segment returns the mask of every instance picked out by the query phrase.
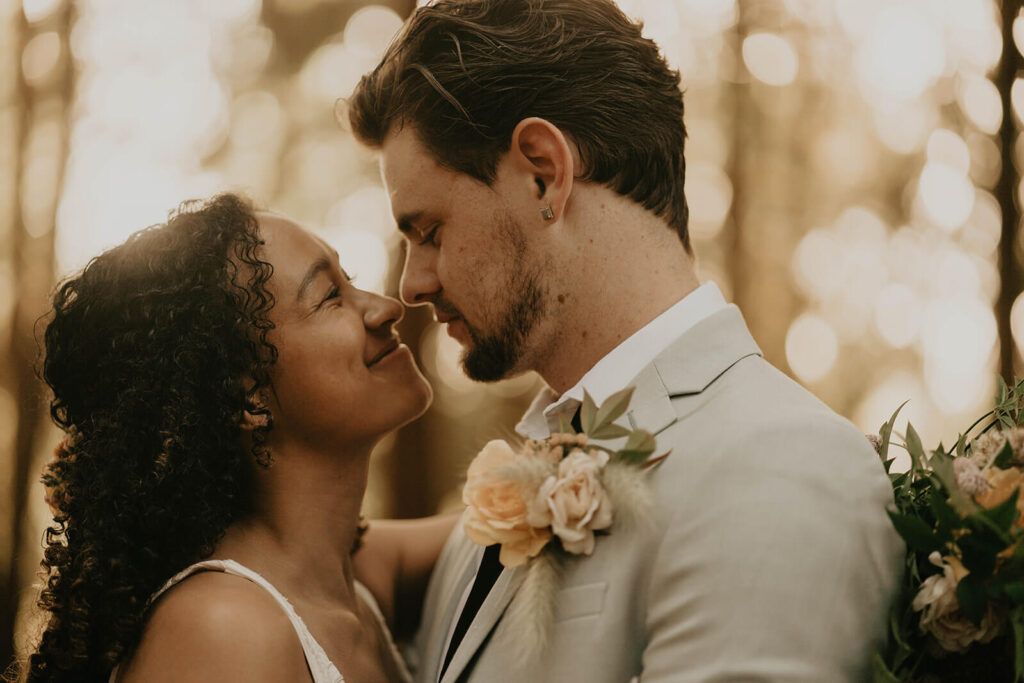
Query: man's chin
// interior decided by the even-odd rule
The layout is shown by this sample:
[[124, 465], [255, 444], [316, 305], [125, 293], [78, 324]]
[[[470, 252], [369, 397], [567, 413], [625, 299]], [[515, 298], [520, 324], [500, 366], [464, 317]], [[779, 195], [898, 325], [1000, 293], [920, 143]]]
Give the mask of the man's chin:
[[514, 371], [515, 360], [507, 348], [496, 345], [481, 344], [470, 344], [464, 346], [461, 365], [464, 372], [470, 379], [481, 382], [496, 382], [510, 377], [514, 374], [519, 374]]

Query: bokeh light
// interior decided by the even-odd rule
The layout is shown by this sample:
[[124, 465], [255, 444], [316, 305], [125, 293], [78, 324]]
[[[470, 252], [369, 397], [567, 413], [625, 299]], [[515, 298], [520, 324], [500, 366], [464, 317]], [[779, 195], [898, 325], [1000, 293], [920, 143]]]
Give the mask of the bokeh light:
[[742, 47], [743, 60], [747, 68], [755, 78], [769, 85], [782, 86], [792, 83], [796, 76], [798, 68], [798, 55], [789, 42], [782, 37], [771, 33], [758, 33], [745, 38]]
[[803, 382], [814, 383], [820, 380], [833, 368], [838, 356], [838, 341], [835, 331], [829, 323], [822, 318], [812, 314], [801, 314], [791, 325], [786, 337], [786, 359], [791, 369]]

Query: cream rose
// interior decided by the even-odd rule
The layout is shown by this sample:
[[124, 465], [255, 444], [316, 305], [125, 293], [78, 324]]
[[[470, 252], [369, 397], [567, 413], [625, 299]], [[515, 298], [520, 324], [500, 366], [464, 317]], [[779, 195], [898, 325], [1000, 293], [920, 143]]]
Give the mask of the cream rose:
[[953, 557], [942, 558], [938, 552], [929, 554], [929, 562], [943, 569], [943, 573], [928, 577], [922, 584], [912, 603], [913, 610], [921, 612], [920, 628], [934, 636], [943, 649], [952, 652], [963, 652], [974, 642], [987, 643], [1001, 632], [1002, 622], [990, 603], [980, 625], [976, 626], [972, 621], [962, 614], [955, 592], [958, 581], [967, 573], [957, 558]]
[[527, 521], [527, 501], [535, 496], [525, 482], [501, 477], [502, 468], [512, 463], [518, 456], [505, 441], [489, 441], [468, 468], [467, 481], [463, 489], [463, 501], [467, 506], [462, 521], [465, 532], [472, 541], [483, 546], [501, 544], [500, 563], [507, 567], [519, 566], [538, 554], [551, 538], [551, 531], [545, 527], [536, 528]]
[[541, 486], [537, 495], [538, 503], [544, 502], [550, 514], [552, 531], [559, 537], [565, 550], [569, 553], [591, 555], [594, 547], [594, 531], [607, 528], [612, 524], [612, 507], [600, 480], [601, 469], [608, 463], [609, 455], [603, 451], [586, 452], [575, 448], [560, 463], [557, 477], [549, 477]]

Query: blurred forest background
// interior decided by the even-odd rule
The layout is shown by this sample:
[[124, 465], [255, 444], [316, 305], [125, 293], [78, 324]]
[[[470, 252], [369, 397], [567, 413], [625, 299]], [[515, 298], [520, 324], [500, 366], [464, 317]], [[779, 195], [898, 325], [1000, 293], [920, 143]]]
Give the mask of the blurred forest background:
[[[700, 272], [742, 308], [765, 356], [867, 432], [874, 432], [900, 402], [928, 444], [953, 440], [991, 401], [997, 378], [1020, 375], [1024, 325], [1019, 236], [1024, 80], [1018, 78], [1024, 34], [1019, 2], [991, 0], [619, 0], [682, 73], [689, 135], [687, 189]], [[229, 189], [245, 192], [260, 205], [288, 214], [332, 243], [361, 287], [395, 294], [402, 255], [373, 154], [360, 148], [335, 118], [335, 105], [374, 64], [416, 0], [0, 0], [0, 666], [30, 640], [42, 531], [49, 520], [38, 475], [60, 436], [48, 421], [46, 394], [36, 376], [39, 322], [55, 282], [137, 229], [162, 221], [179, 202]], [[366, 505], [369, 516], [419, 517], [456, 504], [463, 466], [487, 439], [507, 436], [540, 382], [531, 376], [492, 385], [473, 384], [458, 372], [458, 347], [420, 310], [411, 310], [402, 330], [436, 389], [431, 413], [381, 445]]]

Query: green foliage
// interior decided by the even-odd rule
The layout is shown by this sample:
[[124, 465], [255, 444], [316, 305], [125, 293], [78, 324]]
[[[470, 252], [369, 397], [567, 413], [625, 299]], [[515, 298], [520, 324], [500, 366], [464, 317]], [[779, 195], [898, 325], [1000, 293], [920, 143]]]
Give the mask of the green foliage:
[[[880, 444], [879, 453], [894, 490], [894, 508], [888, 512], [892, 523], [907, 545], [907, 563], [901, 593], [890, 614], [888, 647], [872, 660], [873, 679], [876, 683], [917, 682], [925, 673], [957, 661], [959, 666], [972, 667], [971, 654], [977, 649], [980, 659], [1012, 655], [1016, 683], [1024, 683], [1024, 530], [1016, 524], [1018, 491], [992, 509], [985, 509], [957, 487], [954, 466], [956, 457], [969, 456], [972, 439], [992, 429], [1007, 429], [1019, 426], [1024, 419], [1024, 379], [1010, 387], [1000, 379], [994, 409], [976, 420], [948, 450], [940, 444], [929, 456], [916, 430], [908, 423], [902, 443], [896, 443], [894, 427], [903, 403], [879, 429]], [[988, 611], [989, 601], [996, 601], [1008, 615], [1007, 633], [997, 638], [991, 646], [973, 647], [964, 655], [949, 655], [943, 664], [932, 655], [936, 644], [919, 628], [921, 613], [912, 610], [913, 599], [925, 579], [942, 571], [927, 558], [934, 551], [945, 558], [956, 557], [968, 572], [957, 584], [956, 595], [963, 615], [978, 625]], [[889, 449], [894, 446], [906, 449], [912, 463], [908, 472], [893, 472]], [[1006, 468], [1013, 465], [1014, 452], [1009, 441], [987, 467]], [[972, 434], [982, 424], [981, 432]]]
[[613, 450], [594, 444], [593, 446], [608, 452], [612, 460], [617, 460], [629, 465], [640, 466], [644, 465], [656, 448], [656, 442], [653, 435], [642, 429], [632, 430], [614, 422], [626, 413], [634, 391], [633, 386], [609, 396], [599, 407], [589, 393], [585, 391], [580, 413], [580, 423], [584, 434], [593, 439], [605, 441], [626, 438], [624, 446], [619, 450]]

